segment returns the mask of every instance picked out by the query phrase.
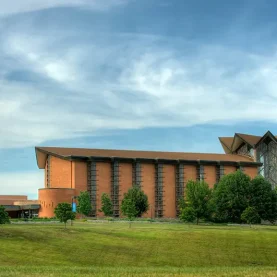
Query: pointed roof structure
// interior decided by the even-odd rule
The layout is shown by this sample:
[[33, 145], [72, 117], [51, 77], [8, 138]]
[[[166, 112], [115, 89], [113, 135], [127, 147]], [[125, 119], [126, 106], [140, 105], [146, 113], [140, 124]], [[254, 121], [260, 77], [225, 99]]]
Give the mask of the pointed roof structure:
[[226, 154], [228, 154], [232, 153], [232, 145], [234, 138], [235, 137], [219, 137], [220, 142]]
[[259, 141], [262, 137], [260, 136], [251, 135], [245, 134], [237, 133], [234, 135], [240, 137], [243, 141], [254, 147]]
[[250, 134], [235, 133], [234, 137], [219, 137], [220, 142], [226, 154], [231, 154], [235, 152], [243, 143], [245, 143], [249, 145], [254, 148], [255, 148], [263, 141], [268, 137], [272, 140], [276, 141], [277, 143], [277, 136], [275, 136], [269, 131], [267, 131], [263, 136], [249, 135]]

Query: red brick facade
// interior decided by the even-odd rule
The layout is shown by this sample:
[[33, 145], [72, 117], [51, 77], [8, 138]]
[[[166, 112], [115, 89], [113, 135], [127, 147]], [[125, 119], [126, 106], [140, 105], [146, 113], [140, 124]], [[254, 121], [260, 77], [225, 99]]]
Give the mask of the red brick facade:
[[[54, 217], [54, 209], [59, 202], [67, 202], [71, 203], [73, 196], [78, 196], [80, 192], [89, 189], [88, 178], [88, 162], [67, 160], [53, 156], [47, 155], [51, 158], [46, 160], [51, 164], [45, 164], [45, 188], [39, 190], [39, 199], [41, 206], [39, 217]], [[168, 163], [162, 163], [161, 179], [162, 193], [162, 202], [163, 206], [162, 217], [173, 218], [177, 216], [176, 203], [176, 169], [179, 163], [169, 161]], [[154, 162], [140, 162], [141, 187], [148, 197], [150, 208], [145, 217], [155, 217], [156, 202], [157, 170]], [[95, 204], [96, 216], [100, 217], [104, 215], [98, 211], [101, 206], [101, 197], [102, 193], [108, 193], [111, 197], [112, 185], [112, 161], [96, 161], [95, 181], [96, 195], [96, 200]], [[124, 195], [133, 184], [134, 176], [133, 166], [134, 162], [130, 161], [119, 161], [118, 174], [118, 181], [119, 187], [118, 196], [120, 205]], [[184, 173], [182, 182], [185, 184], [190, 180], [197, 180], [199, 172], [197, 168], [199, 167], [199, 163], [195, 162], [186, 162], [182, 165]], [[204, 179], [212, 188], [217, 180], [217, 164], [204, 164]], [[244, 172], [252, 178], [257, 175], [257, 164], [249, 165], [243, 167]], [[238, 167], [234, 165], [223, 165], [225, 175], [237, 170]]]

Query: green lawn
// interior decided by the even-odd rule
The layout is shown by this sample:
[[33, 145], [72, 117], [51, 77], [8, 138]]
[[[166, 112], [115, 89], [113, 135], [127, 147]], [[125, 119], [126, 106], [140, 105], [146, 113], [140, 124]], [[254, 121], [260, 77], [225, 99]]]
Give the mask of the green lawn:
[[5, 276], [194, 276], [277, 276], [277, 228], [260, 226], [256, 228], [219, 226], [191, 226], [180, 224], [133, 223], [132, 228], [128, 229], [128, 223], [106, 222], [108, 223], [75, 223], [65, 231], [62, 225], [37, 224], [11, 225], [0, 226], [0, 277]]

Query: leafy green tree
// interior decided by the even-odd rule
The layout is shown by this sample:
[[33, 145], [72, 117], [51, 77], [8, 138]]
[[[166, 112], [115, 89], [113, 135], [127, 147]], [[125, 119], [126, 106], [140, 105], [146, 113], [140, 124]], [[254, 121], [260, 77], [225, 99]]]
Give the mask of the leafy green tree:
[[124, 198], [121, 205], [121, 210], [123, 214], [124, 215], [128, 217], [129, 221], [129, 229], [131, 226], [131, 222], [134, 220], [138, 213], [135, 203], [131, 198]]
[[56, 218], [60, 220], [60, 222], [64, 223], [66, 229], [66, 224], [68, 220], [74, 220], [76, 215], [74, 214], [76, 213], [72, 212], [72, 208], [70, 204], [68, 203], [59, 203], [55, 209], [54, 212], [56, 216]]
[[5, 224], [10, 223], [10, 222], [8, 214], [5, 210], [4, 206], [1, 206], [0, 204], [0, 224]]
[[185, 201], [184, 197], [180, 197], [182, 198], [179, 198], [178, 203], [178, 207], [180, 211], [186, 207], [187, 205], [186, 201]]
[[196, 217], [196, 213], [195, 210], [191, 207], [186, 207], [182, 209], [180, 214], [179, 216], [180, 220], [184, 221], [185, 222], [191, 223], [195, 221]]
[[241, 214], [249, 205], [250, 181], [250, 177], [243, 173], [243, 172], [239, 170], [235, 172], [227, 175], [222, 178], [217, 185], [214, 190], [214, 201], [216, 208], [216, 216], [218, 221], [225, 222], [230, 222], [241, 223]]
[[197, 181], [189, 181], [186, 186], [185, 192], [187, 203], [188, 201], [188, 206], [193, 208], [195, 212], [197, 223], [198, 225], [200, 217], [201, 218], [205, 218], [205, 219], [209, 218], [210, 214], [209, 207], [209, 202], [211, 198], [212, 194], [212, 190], [209, 188], [208, 184], [202, 181], [201, 182]]
[[148, 211], [149, 207], [148, 198], [146, 194], [137, 186], [136, 185], [134, 186], [128, 190], [128, 192], [124, 194], [124, 197], [122, 201], [122, 205], [129, 198], [135, 207], [136, 213], [135, 212], [135, 217], [141, 217], [142, 215], [143, 214]]
[[86, 191], [82, 192], [80, 192], [80, 194], [77, 199], [78, 199], [77, 212], [80, 214], [87, 216], [89, 216], [92, 210], [92, 207], [90, 197], [88, 192]]
[[254, 207], [258, 214], [261, 219], [274, 223], [277, 219], [277, 191], [273, 188], [272, 187], [271, 183], [261, 176], [257, 176], [256, 178], [252, 179], [250, 183], [249, 198], [249, 206]]
[[251, 224], [258, 223], [260, 223], [261, 218], [260, 217], [258, 213], [254, 207], [247, 207], [243, 212], [241, 216], [241, 220], [248, 223], [251, 227]]
[[102, 205], [100, 210], [99, 211], [104, 213], [105, 216], [112, 216], [113, 214], [113, 205], [112, 201], [107, 193], [103, 193], [101, 197], [101, 205]]

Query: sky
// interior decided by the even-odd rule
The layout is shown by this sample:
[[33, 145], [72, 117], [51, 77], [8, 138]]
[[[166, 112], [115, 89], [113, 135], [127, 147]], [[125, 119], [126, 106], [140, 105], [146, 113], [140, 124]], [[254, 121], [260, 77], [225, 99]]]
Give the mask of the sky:
[[37, 199], [37, 189], [44, 187], [44, 172], [37, 167], [34, 146], [49, 146], [95, 148], [149, 150], [223, 153], [218, 136], [233, 136], [234, 132], [262, 135], [269, 130], [277, 135], [277, 23], [276, 18], [277, 2], [273, 0], [236, 0], [230, 1], [212, 0], [49, 0], [0, 0], [0, 194], [27, 194], [30, 199]]

